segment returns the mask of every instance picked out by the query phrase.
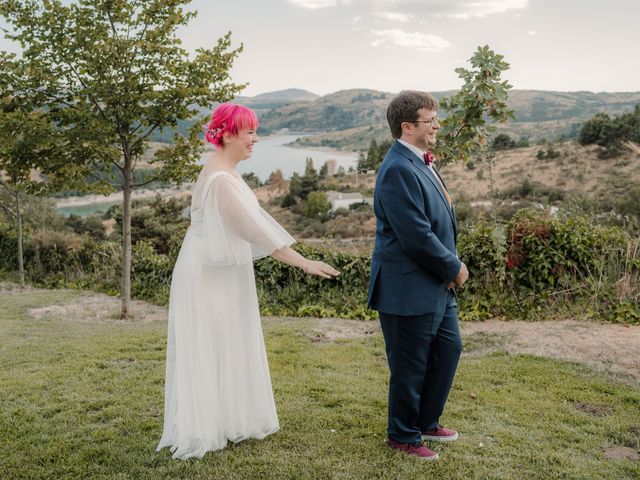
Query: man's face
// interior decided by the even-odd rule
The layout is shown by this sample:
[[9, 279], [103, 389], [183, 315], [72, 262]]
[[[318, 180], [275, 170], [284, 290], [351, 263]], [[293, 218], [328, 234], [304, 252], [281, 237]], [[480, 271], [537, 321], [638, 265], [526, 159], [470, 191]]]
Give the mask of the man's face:
[[406, 139], [419, 148], [426, 151], [435, 145], [437, 141], [437, 131], [440, 126], [438, 120], [437, 112], [433, 110], [429, 110], [425, 108], [418, 109], [418, 118], [413, 122], [406, 122], [407, 126], [403, 130], [408, 137]]

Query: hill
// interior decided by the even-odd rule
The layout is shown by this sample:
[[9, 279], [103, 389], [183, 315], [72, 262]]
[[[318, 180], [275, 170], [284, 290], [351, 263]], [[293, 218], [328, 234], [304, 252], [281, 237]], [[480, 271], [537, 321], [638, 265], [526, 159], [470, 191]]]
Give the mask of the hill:
[[[366, 148], [373, 137], [380, 141], [389, 137], [385, 114], [388, 103], [395, 94], [369, 89], [349, 89], [322, 96], [300, 89], [289, 89], [265, 93], [252, 97], [238, 97], [233, 100], [255, 110], [260, 118], [260, 132], [264, 135], [284, 130], [316, 134], [294, 142], [297, 146], [327, 146], [350, 150], [358, 150]], [[600, 112], [616, 114], [632, 110], [640, 101], [640, 92], [602, 93], [582, 92], [558, 92], [527, 90], [512, 90], [509, 95], [508, 105], [515, 111], [516, 120], [499, 126], [499, 130], [515, 138], [526, 137], [532, 142], [575, 137], [582, 123]], [[151, 141], [170, 142], [174, 133], [171, 129], [154, 133]], [[180, 121], [177, 129], [183, 133], [194, 123]], [[433, 92], [436, 98], [451, 96], [455, 90]], [[205, 116], [208, 110], [202, 110]]]
[[261, 118], [261, 130], [268, 132], [272, 132], [284, 129], [296, 131], [336, 131], [366, 125], [373, 125], [383, 122], [386, 106], [394, 94], [372, 90], [358, 89], [341, 91], [321, 97], [315, 100], [288, 105], [265, 113]]
[[[320, 98], [318, 95], [303, 89], [296, 89], [292, 88], [278, 91], [268, 92], [251, 97], [245, 96], [239, 96], [233, 99], [233, 102], [239, 103], [247, 106], [251, 108], [261, 117], [264, 113], [281, 108], [293, 103], [302, 104], [305, 102]], [[171, 143], [175, 132], [177, 131], [186, 136], [188, 131], [194, 124], [197, 119], [186, 121], [179, 121], [176, 127], [156, 131], [151, 135], [150, 140], [154, 142]], [[198, 112], [198, 116], [206, 117], [220, 103], [216, 102], [209, 107], [205, 108], [198, 106], [193, 106]]]
[[293, 88], [289, 89], [263, 93], [252, 97], [246, 97], [253, 101], [305, 101], [314, 100], [321, 97], [320, 96], [306, 90]]
[[233, 101], [247, 106], [253, 109], [261, 117], [267, 112], [285, 107], [291, 104], [301, 104], [318, 99], [320, 96], [306, 90], [293, 88], [278, 91], [268, 92], [251, 97], [236, 97]]
[[[330, 146], [338, 148], [359, 150], [366, 147], [372, 138], [382, 139], [389, 138], [385, 115], [387, 105], [394, 94], [372, 90], [356, 89], [341, 91], [310, 101], [291, 104], [265, 113], [261, 118], [261, 130], [268, 132], [275, 132], [284, 129], [301, 132], [323, 132], [304, 139], [297, 144], [309, 146]], [[498, 128], [516, 138], [525, 137], [533, 142], [575, 137], [582, 123], [598, 113], [618, 114], [633, 109], [640, 101], [640, 92], [614, 93], [570, 92], [555, 92], [528, 90], [512, 90], [509, 95], [508, 105], [515, 111], [516, 119]], [[455, 91], [434, 92], [437, 99], [452, 95]]]

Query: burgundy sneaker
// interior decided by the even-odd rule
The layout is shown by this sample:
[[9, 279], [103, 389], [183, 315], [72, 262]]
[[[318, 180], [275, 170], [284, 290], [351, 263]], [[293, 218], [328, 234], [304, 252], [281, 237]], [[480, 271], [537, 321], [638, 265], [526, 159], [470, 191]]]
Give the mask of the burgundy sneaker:
[[388, 438], [388, 447], [399, 450], [403, 452], [417, 457], [423, 460], [429, 460], [429, 461], [438, 459], [438, 453], [433, 451], [419, 443], [413, 444], [405, 444], [396, 442]]
[[457, 440], [458, 434], [455, 430], [449, 429], [439, 426], [435, 429], [431, 430], [422, 432], [422, 440], [426, 440], [440, 442], [451, 442]]

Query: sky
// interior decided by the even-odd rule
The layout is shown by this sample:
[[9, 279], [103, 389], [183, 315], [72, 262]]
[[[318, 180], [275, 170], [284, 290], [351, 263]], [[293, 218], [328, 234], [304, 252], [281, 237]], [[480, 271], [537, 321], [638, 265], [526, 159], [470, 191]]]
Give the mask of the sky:
[[[179, 34], [188, 50], [215, 45], [216, 39], [231, 30], [233, 44], [245, 47], [233, 66], [232, 79], [236, 82], [249, 84], [242, 94], [251, 96], [261, 93], [289, 88], [300, 88], [322, 95], [345, 89], [364, 88], [393, 92], [408, 89], [439, 91], [459, 88], [462, 82], [454, 71], [459, 67], [469, 67], [468, 60], [478, 47], [485, 44], [504, 57], [511, 67], [503, 76], [517, 89], [568, 91], [619, 92], [640, 91], [640, 1], [633, 0], [257, 0], [193, 0], [190, 7], [199, 13]], [[10, 50], [14, 47], [6, 40], [0, 38], [0, 49]]]

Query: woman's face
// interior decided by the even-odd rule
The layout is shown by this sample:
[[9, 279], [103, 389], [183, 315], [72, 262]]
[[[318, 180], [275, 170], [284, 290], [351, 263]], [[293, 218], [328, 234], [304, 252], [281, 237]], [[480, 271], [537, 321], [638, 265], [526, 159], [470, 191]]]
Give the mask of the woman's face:
[[229, 135], [225, 140], [225, 147], [230, 149], [239, 157], [244, 160], [252, 156], [254, 144], [258, 141], [257, 130], [255, 129], [241, 129], [237, 135]]

